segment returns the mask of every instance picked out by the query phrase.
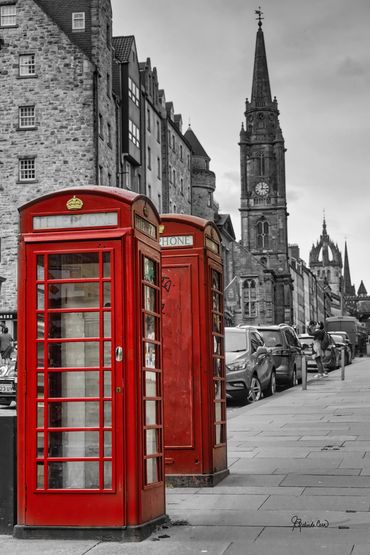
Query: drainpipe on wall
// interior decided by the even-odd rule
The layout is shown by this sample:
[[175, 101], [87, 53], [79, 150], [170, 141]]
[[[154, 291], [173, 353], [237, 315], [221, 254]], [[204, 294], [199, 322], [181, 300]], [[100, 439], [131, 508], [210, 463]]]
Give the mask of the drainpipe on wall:
[[99, 76], [96, 66], [93, 75], [93, 106], [94, 128], [94, 139], [95, 161], [95, 184], [100, 184], [99, 181], [99, 110], [98, 87], [98, 80]]

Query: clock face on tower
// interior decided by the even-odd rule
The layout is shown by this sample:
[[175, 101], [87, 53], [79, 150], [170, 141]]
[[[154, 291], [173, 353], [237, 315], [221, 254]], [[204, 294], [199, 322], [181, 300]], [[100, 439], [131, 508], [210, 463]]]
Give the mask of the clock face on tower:
[[270, 189], [268, 184], [266, 182], [260, 181], [262, 182], [257, 183], [255, 187], [255, 190], [256, 194], [262, 197], [268, 195]]

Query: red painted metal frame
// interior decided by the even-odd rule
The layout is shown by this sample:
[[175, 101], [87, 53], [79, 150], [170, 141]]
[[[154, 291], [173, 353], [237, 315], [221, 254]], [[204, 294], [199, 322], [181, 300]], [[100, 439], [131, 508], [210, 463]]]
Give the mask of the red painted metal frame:
[[[21, 222], [21, 233], [19, 267], [19, 331], [18, 354], [19, 358], [17, 403], [18, 413], [18, 524], [28, 526], [64, 526], [135, 527], [165, 515], [165, 495], [163, 478], [162, 409], [161, 337], [157, 337], [158, 363], [158, 428], [160, 437], [157, 454], [158, 481], [149, 485], [145, 484], [145, 428], [144, 413], [143, 354], [142, 343], [143, 329], [142, 306], [143, 301], [141, 273], [142, 256], [146, 256], [157, 264], [157, 306], [161, 307], [160, 272], [160, 250], [158, 240], [159, 216], [150, 200], [140, 195], [107, 187], [88, 187], [76, 189], [66, 189], [43, 197], [20, 208]], [[117, 448], [112, 452], [114, 484], [111, 490], [66, 490], [40, 491], [35, 488], [36, 428], [36, 302], [35, 259], [29, 264], [35, 253], [86, 252], [102, 252], [108, 250], [115, 255], [115, 264], [111, 273], [116, 292], [112, 306], [113, 318], [111, 358], [116, 367], [116, 380], [112, 380], [113, 424], [116, 428], [115, 442]], [[83, 206], [78, 213], [117, 211], [118, 225], [88, 229], [32, 230], [33, 217], [41, 215], [69, 214], [65, 203], [74, 195], [83, 200]], [[114, 362], [115, 345], [122, 345], [124, 354], [123, 362]], [[157, 329], [160, 330], [160, 312], [158, 311]], [[145, 225], [135, 225], [137, 216]], [[101, 313], [105, 309], [100, 305]]]
[[[164, 380], [165, 466], [166, 476], [190, 477], [196, 485], [196, 477], [211, 476], [227, 470], [225, 377], [223, 343], [223, 279], [221, 255], [221, 239], [214, 223], [196, 217], [181, 215], [163, 215], [160, 220], [162, 237], [192, 236], [192, 246], [164, 247], [162, 242], [163, 354]], [[220, 288], [217, 292], [220, 302], [219, 318], [220, 325], [219, 332], [213, 331], [213, 318], [212, 301], [214, 292], [212, 288], [212, 271], [218, 272]], [[214, 376], [214, 338], [216, 334], [220, 342], [219, 364], [220, 376]], [[216, 422], [221, 430], [216, 441]], [[219, 400], [215, 399], [216, 385], [220, 394]], [[215, 247], [215, 253], [206, 245]], [[219, 408], [216, 421], [216, 403]]]

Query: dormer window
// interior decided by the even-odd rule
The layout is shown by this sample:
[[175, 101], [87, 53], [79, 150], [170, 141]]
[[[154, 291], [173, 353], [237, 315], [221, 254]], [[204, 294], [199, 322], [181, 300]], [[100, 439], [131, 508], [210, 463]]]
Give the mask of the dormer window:
[[72, 14], [72, 30], [75, 31], [84, 31], [85, 29], [85, 12], [75, 12], [73, 13]]
[[0, 6], [0, 26], [3, 27], [8, 27], [15, 26], [16, 24], [16, 7], [15, 3], [10, 5]]

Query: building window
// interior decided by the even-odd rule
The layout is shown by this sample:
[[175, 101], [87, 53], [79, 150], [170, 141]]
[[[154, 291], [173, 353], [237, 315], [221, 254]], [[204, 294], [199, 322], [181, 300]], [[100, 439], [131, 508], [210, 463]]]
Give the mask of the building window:
[[190, 168], [190, 156], [188, 153], [187, 158], [187, 164], [189, 170]]
[[111, 124], [109, 123], [107, 123], [107, 129], [108, 139], [107, 137], [108, 142], [108, 146], [112, 147], [112, 133]]
[[171, 165], [169, 165], [169, 182], [172, 183], [172, 172]]
[[263, 218], [262, 219], [258, 221], [256, 228], [257, 234], [257, 249], [268, 249], [269, 247], [269, 226], [267, 221]]
[[111, 46], [111, 24], [108, 22], [106, 26], [106, 44], [109, 49]]
[[149, 107], [147, 110], [147, 129], [150, 133], [151, 129], [151, 116]]
[[183, 161], [183, 147], [184, 146], [180, 145], [180, 160]]
[[140, 132], [138, 127], [130, 120], [129, 121], [129, 139], [136, 147], [140, 148]]
[[110, 75], [111, 74], [107, 73], [107, 96], [110, 97], [111, 95], [111, 80]]
[[136, 106], [139, 107], [140, 103], [140, 98], [139, 89], [135, 82], [129, 77], [128, 79], [129, 89], [129, 96]]
[[175, 153], [175, 137], [176, 136], [172, 135], [172, 149]]
[[160, 144], [160, 123], [157, 119], [156, 125], [157, 135], [157, 140]]
[[102, 114], [99, 114], [98, 125], [98, 132], [100, 137], [103, 138], [103, 118]]
[[181, 178], [180, 181], [180, 191], [183, 196], [184, 193], [184, 185], [183, 178]]
[[210, 207], [212, 207], [212, 192], [208, 192], [207, 206]]
[[131, 167], [129, 163], [130, 162], [125, 162], [124, 172], [125, 176], [125, 182], [127, 189], [131, 189]]
[[257, 300], [256, 281], [253, 279], [246, 279], [243, 283], [243, 299], [244, 315], [247, 317], [257, 317]]
[[151, 200], [151, 185], [148, 184], [148, 196]]
[[266, 169], [265, 166], [265, 155], [263, 152], [259, 152], [258, 154], [257, 152], [257, 172], [259, 176], [265, 176]]
[[109, 172], [108, 174], [108, 185], [111, 186], [112, 184], [112, 176]]
[[161, 162], [159, 157], [157, 157], [157, 178], [160, 179], [161, 179]]
[[35, 74], [35, 55], [33, 54], [28, 54], [26, 55], [20, 55], [19, 58], [19, 75], [22, 76], [34, 76]]
[[176, 206], [174, 203], [173, 208], [173, 213], [176, 213]]
[[73, 13], [72, 14], [72, 30], [77, 31], [84, 31], [85, 29], [85, 12], [75, 12]]
[[147, 166], [150, 171], [151, 169], [151, 149], [149, 146], [147, 149]]
[[25, 182], [34, 181], [36, 178], [36, 169], [35, 158], [20, 158], [19, 161], [19, 182]]
[[99, 185], [103, 185], [103, 168], [100, 164], [99, 166], [99, 175], [98, 177], [99, 181]]
[[16, 4], [12, 4], [10, 5], [1, 6], [0, 11], [0, 26], [2, 27], [6, 27], [15, 26], [16, 24]]
[[176, 172], [174, 168], [172, 171], [172, 182], [175, 187], [176, 184]]
[[162, 209], [161, 204], [161, 196], [162, 195], [158, 194], [158, 211], [161, 212], [161, 207]]
[[36, 124], [35, 117], [35, 106], [21, 106], [23, 107], [19, 107], [19, 128], [24, 129], [30, 128], [34, 128]]

